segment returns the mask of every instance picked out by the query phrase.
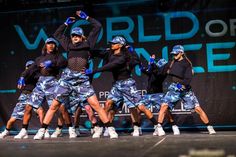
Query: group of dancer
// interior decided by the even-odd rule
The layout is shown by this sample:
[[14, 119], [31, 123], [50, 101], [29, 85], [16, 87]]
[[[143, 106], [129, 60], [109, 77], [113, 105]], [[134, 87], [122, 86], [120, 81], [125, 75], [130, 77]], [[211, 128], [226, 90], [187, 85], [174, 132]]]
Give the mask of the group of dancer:
[[[92, 138], [100, 138], [104, 128], [106, 128], [104, 134], [113, 138], [118, 138], [118, 135], [112, 123], [116, 111], [125, 104], [129, 109], [133, 125], [133, 129], [132, 136], [139, 136], [142, 134], [140, 113], [143, 113], [152, 123], [154, 127], [153, 136], [164, 136], [165, 132], [162, 127], [165, 116], [167, 117], [172, 127], [174, 135], [179, 135], [180, 131], [173, 118], [171, 111], [179, 101], [182, 101], [185, 109], [195, 110], [199, 115], [201, 119], [206, 126], [210, 134], [216, 133], [209, 121], [208, 117], [201, 107], [190, 85], [191, 80], [194, 74], [192, 64], [184, 52], [183, 46], [179, 45], [174, 46], [170, 54], [172, 57], [169, 62], [163, 59], [156, 60], [155, 55], [151, 55], [147, 66], [141, 63], [133, 47], [127, 44], [125, 39], [119, 35], [109, 41], [110, 47], [103, 51], [93, 50], [99, 35], [102, 26], [99, 21], [86, 15], [83, 11], [77, 11], [75, 15], [87, 21], [92, 25], [92, 29], [86, 38], [82, 28], [76, 27], [72, 29], [69, 37], [65, 33], [69, 25], [76, 21], [76, 17], [69, 17], [55, 32], [52, 37], [47, 39], [42, 50], [42, 54], [33, 61], [27, 61], [25, 69], [17, 83], [21, 93], [17, 103], [4, 131], [0, 134], [0, 138], [4, 138], [10, 134], [10, 130], [16, 120], [22, 120], [22, 128], [18, 135], [14, 136], [15, 139], [21, 139], [28, 138], [28, 127], [33, 111], [37, 112], [41, 126], [34, 137], [35, 140], [40, 140], [44, 138], [55, 138], [62, 135], [62, 129], [64, 124], [68, 127], [69, 137], [76, 138], [79, 134], [78, 128], [79, 124], [79, 117], [81, 113], [81, 108], [85, 109], [92, 124]], [[114, 82], [107, 98], [104, 108], [100, 105], [91, 83], [94, 74], [100, 72], [108, 71], [112, 73]], [[139, 65], [141, 71], [148, 76], [148, 81], [147, 94], [143, 96], [137, 90], [135, 81], [132, 77], [131, 73], [136, 65]], [[89, 70], [89, 60], [97, 57], [104, 59], [104, 65], [100, 68]], [[48, 127], [53, 117], [58, 112], [58, 126], [51, 136], [48, 131]], [[67, 61], [58, 51], [59, 43], [68, 52]], [[166, 92], [163, 92], [162, 83], [167, 78], [172, 81]], [[156, 120], [149, 108], [152, 104], [159, 112], [158, 118]], [[45, 115], [42, 105], [45, 99], [49, 107]], [[98, 114], [99, 120], [94, 115], [94, 110]], [[70, 115], [74, 115], [74, 119], [73, 124], [71, 119]]]

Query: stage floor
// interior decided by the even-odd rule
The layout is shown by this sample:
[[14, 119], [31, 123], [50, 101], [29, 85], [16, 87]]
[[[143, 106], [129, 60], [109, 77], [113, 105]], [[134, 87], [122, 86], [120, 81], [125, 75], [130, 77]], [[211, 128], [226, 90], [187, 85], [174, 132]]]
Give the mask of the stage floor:
[[[0, 139], [0, 157], [53, 157], [69, 157], [73, 156], [82, 157], [92, 156], [97, 157], [176, 157], [180, 156], [181, 157], [194, 156], [203, 156], [202, 153], [213, 154], [224, 154], [225, 157], [236, 157], [236, 131], [218, 131], [216, 135], [208, 135], [207, 132], [182, 132], [180, 136], [175, 136], [170, 133], [163, 137], [153, 136], [151, 132], [146, 133], [139, 137], [133, 137], [128, 134], [118, 134], [120, 135], [119, 139], [111, 139], [103, 137], [99, 139], [93, 139], [88, 135], [85, 134], [81, 137], [74, 139], [69, 139], [68, 135], [66, 134], [62, 137], [55, 139], [46, 139], [38, 141], [32, 139], [33, 135], [29, 135], [29, 139], [19, 140], [14, 140], [13, 136], [10, 136], [4, 139]], [[189, 150], [195, 150], [191, 152], [191, 154]]]

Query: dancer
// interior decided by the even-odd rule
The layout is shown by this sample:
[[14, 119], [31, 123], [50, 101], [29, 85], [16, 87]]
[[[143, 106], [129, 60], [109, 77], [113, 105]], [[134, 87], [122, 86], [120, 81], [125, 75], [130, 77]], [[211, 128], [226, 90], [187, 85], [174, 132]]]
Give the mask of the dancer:
[[[145, 106], [145, 105], [140, 103], [141, 97], [136, 88], [135, 82], [136, 81], [132, 79], [131, 74], [131, 70], [134, 68], [130, 66], [134, 65], [133, 64], [132, 59], [133, 59], [130, 53], [125, 46], [126, 42], [124, 38], [120, 36], [117, 36], [111, 40], [111, 48], [109, 52], [104, 54], [107, 54], [108, 58], [107, 57], [108, 62], [103, 67], [96, 69], [92, 70], [86, 69], [84, 72], [88, 75], [98, 73], [96, 72], [110, 71], [112, 72], [114, 81], [112, 88], [109, 94], [111, 99], [111, 100], [115, 100], [115, 102], [124, 101], [124, 102], [128, 107], [133, 115], [135, 119], [135, 123], [133, 124], [140, 128], [140, 124], [138, 124], [136, 107], [146, 115], [149, 120], [151, 120], [155, 127], [156, 129], [157, 122], [152, 113]], [[93, 136], [96, 137], [100, 137], [101, 135], [101, 131], [97, 132], [95, 132]]]
[[[24, 115], [25, 109], [26, 104], [28, 103], [30, 96], [30, 95], [36, 84], [38, 80], [39, 76], [38, 72], [34, 72], [36, 73], [32, 73], [29, 77], [25, 78], [25, 82], [22, 82], [22, 84], [18, 84], [18, 88], [21, 89], [21, 93], [18, 99], [18, 101], [15, 107], [14, 108], [10, 118], [7, 123], [5, 130], [0, 134], [0, 138], [4, 138], [9, 135], [10, 135], [10, 130], [15, 122], [18, 120], [22, 120]], [[36, 112], [40, 120], [41, 123], [42, 121], [44, 116], [44, 112], [42, 107], [41, 107], [36, 110]], [[30, 60], [26, 62], [25, 69], [26, 71], [33, 63], [34, 65], [34, 61]], [[27, 138], [28, 138], [28, 136], [24, 137]]]
[[40, 72], [40, 76], [35, 88], [34, 88], [30, 97], [30, 101], [29, 102], [25, 107], [25, 112], [24, 114], [22, 128], [18, 135], [17, 135], [13, 138], [17, 139], [22, 139], [28, 137], [28, 133], [27, 131], [29, 123], [32, 113], [32, 108], [37, 109], [42, 106], [42, 104], [45, 98], [46, 98], [48, 105], [50, 105], [52, 100], [53, 100], [53, 92], [55, 88], [57, 85], [57, 81], [56, 77], [58, 74], [60, 69], [66, 66], [67, 63], [63, 56], [58, 52], [58, 42], [53, 38], [48, 38], [45, 42], [45, 44], [42, 50], [42, 55], [37, 58], [36, 59], [34, 64], [21, 75], [21, 77], [18, 82], [19, 85], [23, 84], [25, 78], [29, 77], [34, 72], [38, 71]]
[[161, 106], [158, 119], [158, 128], [157, 126], [158, 135], [161, 136], [165, 135], [165, 133], [162, 127], [163, 120], [166, 112], [168, 108], [173, 109], [176, 104], [179, 100], [183, 100], [185, 109], [193, 109], [199, 114], [200, 118], [207, 127], [209, 134], [214, 134], [216, 133], [213, 127], [210, 123], [208, 118], [206, 114], [201, 107], [190, 85], [193, 75], [192, 64], [190, 60], [189, 60], [184, 52], [184, 48], [180, 45], [177, 45], [173, 47], [171, 54], [172, 56], [173, 54], [173, 59], [170, 63], [168, 68], [167, 73], [171, 78], [172, 82], [168, 88], [168, 91], [163, 97]]
[[[166, 78], [167, 62], [165, 59], [159, 59], [155, 64], [156, 57], [154, 54], [150, 56], [150, 60], [147, 68], [146, 68], [143, 66], [140, 67], [140, 70], [145, 74], [148, 76], [148, 81], [147, 92], [142, 98], [141, 102], [146, 105], [146, 107], [150, 108], [152, 106], [157, 110], [155, 111], [159, 112], [161, 104], [161, 100], [164, 94], [163, 91], [163, 83]], [[179, 135], [180, 133], [179, 129], [175, 122], [173, 117], [169, 110], [167, 110], [166, 114], [170, 123], [171, 124], [174, 135]], [[138, 129], [134, 130], [133, 135], [138, 135], [140, 132], [140, 128], [138, 133], [137, 130]], [[158, 132], [154, 132], [153, 134], [154, 136], [158, 135]]]
[[107, 126], [109, 130], [110, 138], [118, 138], [118, 134], [116, 133], [114, 128], [109, 121], [106, 113], [100, 105], [98, 100], [95, 94], [94, 90], [89, 81], [89, 77], [81, 73], [81, 69], [88, 66], [89, 52], [90, 49], [94, 48], [96, 42], [101, 29], [101, 24], [96, 20], [88, 16], [82, 11], [77, 11], [76, 13], [79, 17], [88, 21], [92, 24], [92, 29], [87, 39], [84, 35], [82, 28], [76, 27], [72, 29], [70, 39], [64, 33], [64, 32], [68, 25], [75, 22], [75, 18], [71, 17], [67, 18], [66, 22], [58, 28], [54, 34], [55, 38], [59, 40], [62, 46], [68, 53], [68, 64], [67, 68], [63, 72], [61, 77], [59, 80], [59, 85], [54, 92], [57, 94], [45, 116], [42, 127], [38, 131], [34, 138], [39, 140], [43, 138], [45, 132], [55, 113], [58, 109], [61, 104], [68, 98], [71, 92], [75, 92], [79, 98], [82, 102], [86, 100], [91, 106], [98, 114], [103, 123]]

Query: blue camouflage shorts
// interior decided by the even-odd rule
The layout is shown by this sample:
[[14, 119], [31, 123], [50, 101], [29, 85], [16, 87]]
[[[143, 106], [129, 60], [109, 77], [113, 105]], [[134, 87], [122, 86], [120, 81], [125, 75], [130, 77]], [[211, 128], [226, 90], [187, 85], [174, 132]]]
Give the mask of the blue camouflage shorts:
[[85, 108], [86, 105], [90, 105], [89, 104], [86, 99], [83, 103], [77, 96], [76, 98], [76, 94], [73, 92], [69, 97], [69, 99], [66, 105], [66, 108], [69, 114], [71, 115], [75, 114], [76, 110], [80, 107], [81, 108]]
[[116, 104], [121, 104], [117, 102], [121, 102], [123, 101], [125, 105], [126, 104], [128, 108], [132, 108], [138, 106], [140, 103], [141, 98], [141, 94], [139, 93], [138, 92], [136, 88], [135, 82], [136, 81], [131, 78], [129, 78], [129, 79], [117, 81], [114, 83], [110, 92], [107, 99], [113, 100], [115, 103]]
[[51, 76], [40, 76], [40, 77], [37, 83], [35, 88], [33, 90], [30, 99], [29, 105], [33, 106], [32, 107], [37, 109], [42, 106], [43, 101], [46, 99], [47, 102], [49, 106], [50, 106], [54, 97], [54, 93], [53, 95], [56, 85], [57, 87], [57, 79], [55, 77]]
[[188, 109], [189, 110], [193, 109], [197, 106], [200, 106], [198, 101], [197, 98], [194, 93], [191, 89], [188, 91], [182, 91], [177, 88], [177, 83], [172, 83], [168, 88], [168, 92], [164, 95], [161, 102], [163, 103], [167, 103], [171, 110], [172, 109], [173, 109], [175, 105], [176, 105], [178, 101], [182, 100], [184, 107], [184, 109]]
[[66, 104], [69, 99], [68, 99], [71, 94], [74, 93], [74, 96], [81, 102], [85, 102], [87, 99], [95, 94], [94, 90], [89, 81], [89, 77], [79, 72], [70, 70], [70, 69], [67, 68], [63, 70], [61, 77], [58, 82], [58, 85], [55, 90], [55, 98], [62, 103]]
[[124, 100], [120, 100], [116, 102], [114, 100], [113, 103], [112, 110], [116, 110], [114, 111], [121, 109], [122, 109], [122, 108], [124, 104]]
[[192, 90], [189, 90], [189, 92], [188, 90], [182, 98], [182, 102], [184, 106], [184, 109], [189, 110], [195, 109], [195, 107], [200, 106], [199, 102], [197, 98]]
[[[112, 109], [116, 110], [122, 108], [123, 105], [120, 104], [123, 103], [124, 105], [124, 101], [123, 97], [118, 97], [120, 96], [116, 93], [114, 88], [112, 86], [112, 88], [107, 97], [107, 100], [112, 100], [113, 102], [113, 104]], [[113, 92], [113, 94], [110, 93]]]
[[12, 113], [11, 116], [12, 117], [13, 117], [18, 120], [22, 120], [24, 115], [26, 103], [27, 104], [29, 103], [30, 95], [31, 94], [26, 94], [22, 93], [21, 94], [18, 99], [18, 102], [14, 108]]
[[118, 111], [116, 110], [122, 109], [122, 108], [124, 104], [124, 100], [123, 99], [119, 99], [119, 100], [115, 98], [114, 98], [110, 95], [109, 97], [109, 94], [107, 100], [112, 100], [113, 102], [112, 107], [111, 105], [111, 110]]
[[154, 94], [145, 94], [142, 98], [141, 103], [145, 105], [147, 108], [151, 108], [152, 105], [158, 112], [160, 110], [161, 102], [162, 99], [164, 95], [164, 93], [156, 93]]

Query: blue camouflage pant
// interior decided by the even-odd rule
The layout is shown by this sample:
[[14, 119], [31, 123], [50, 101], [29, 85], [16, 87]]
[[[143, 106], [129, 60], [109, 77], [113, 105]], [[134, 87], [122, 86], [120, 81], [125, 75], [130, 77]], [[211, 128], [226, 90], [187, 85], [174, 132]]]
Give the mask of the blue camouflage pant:
[[116, 104], [118, 105], [121, 104], [117, 102], [122, 102], [123, 100], [124, 104], [126, 104], [128, 108], [132, 108], [138, 106], [140, 103], [141, 98], [141, 94], [139, 93], [138, 92], [136, 88], [135, 82], [136, 81], [131, 78], [129, 78], [129, 79], [117, 81], [114, 83], [110, 92], [107, 99], [113, 100], [115, 103]]
[[95, 94], [94, 90], [89, 81], [89, 77], [79, 72], [70, 70], [70, 69], [67, 68], [63, 70], [61, 77], [58, 82], [58, 85], [55, 90], [55, 98], [60, 102], [68, 105], [69, 97], [73, 92], [74, 97], [80, 101], [78, 102], [85, 102], [87, 99]]
[[161, 101], [164, 95], [164, 93], [156, 93], [154, 94], [145, 94], [142, 98], [141, 103], [143, 104], [148, 108], [150, 108], [152, 105], [157, 111], [157, 113], [160, 109], [161, 103]]
[[18, 102], [14, 108], [13, 113], [12, 111], [11, 117], [13, 117], [18, 120], [22, 120], [24, 115], [26, 103], [27, 104], [29, 103], [30, 95], [31, 94], [26, 94], [22, 93], [21, 94], [18, 99]]
[[176, 105], [179, 100], [182, 100], [184, 107], [184, 109], [188, 109], [189, 110], [193, 109], [198, 106], [200, 106], [198, 101], [197, 98], [194, 93], [191, 89], [187, 91], [183, 90], [179, 90], [176, 83], [172, 83], [168, 88], [168, 92], [164, 95], [162, 99], [162, 103], [167, 103], [171, 110], [172, 109], [173, 109], [175, 105]]
[[40, 77], [37, 83], [35, 88], [33, 90], [30, 99], [29, 105], [33, 106], [32, 107], [37, 109], [42, 106], [43, 101], [46, 99], [47, 102], [49, 106], [50, 106], [54, 97], [54, 93], [53, 95], [56, 85], [57, 87], [57, 79], [55, 77], [51, 76], [40, 76]]

